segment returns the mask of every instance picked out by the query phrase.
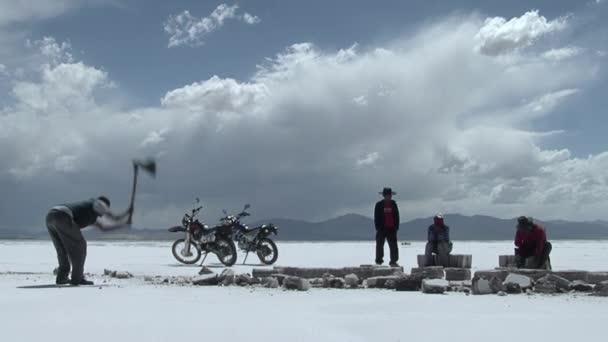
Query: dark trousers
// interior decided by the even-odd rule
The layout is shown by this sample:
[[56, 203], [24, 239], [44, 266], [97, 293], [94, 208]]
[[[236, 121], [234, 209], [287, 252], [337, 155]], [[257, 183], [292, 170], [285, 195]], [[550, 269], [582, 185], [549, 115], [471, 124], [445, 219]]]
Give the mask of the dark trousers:
[[545, 242], [542, 253], [540, 257], [536, 257], [535, 252], [535, 246], [526, 246], [523, 248], [515, 248], [516, 263], [518, 268], [545, 268], [549, 267], [550, 263], [550, 254], [552, 250], [552, 244], [549, 242]]
[[[444, 241], [434, 241], [432, 242], [428, 241], [425, 248], [426, 262], [426, 266], [440, 266], [449, 267], [449, 255], [451, 252], [453, 247], [452, 242]], [[438, 264], [440, 265], [435, 265], [435, 258], [433, 257], [433, 253], [438, 256]]]
[[73, 282], [78, 282], [83, 279], [84, 267], [87, 251], [87, 244], [79, 228], [68, 214], [55, 210], [51, 210], [46, 217], [46, 223], [48, 231], [56, 251], [59, 265], [57, 274], [57, 278], [66, 278], [72, 269], [72, 274], [71, 278]]
[[376, 263], [383, 263], [384, 255], [384, 247], [385, 241], [388, 241], [390, 252], [390, 263], [397, 263], [399, 258], [399, 254], [397, 238], [397, 230], [390, 228], [384, 228], [382, 229], [378, 229], [376, 235]]

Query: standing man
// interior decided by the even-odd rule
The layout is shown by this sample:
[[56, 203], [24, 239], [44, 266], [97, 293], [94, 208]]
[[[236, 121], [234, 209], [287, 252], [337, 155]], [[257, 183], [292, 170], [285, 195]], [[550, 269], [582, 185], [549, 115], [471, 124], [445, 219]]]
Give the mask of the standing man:
[[516, 247], [515, 252], [516, 263], [518, 268], [544, 269], [551, 270], [550, 255], [553, 246], [548, 242], [544, 227], [534, 223], [532, 218], [522, 216], [518, 218], [517, 230], [514, 243]]
[[376, 230], [376, 256], [375, 261], [378, 266], [384, 263], [384, 244], [387, 239], [390, 251], [390, 261], [389, 265], [392, 267], [399, 267], [397, 263], [399, 256], [397, 237], [397, 232], [399, 228], [400, 220], [398, 207], [392, 196], [396, 194], [391, 188], [384, 188], [382, 192], [383, 199], [376, 203], [374, 213], [374, 218]]
[[437, 254], [439, 260], [439, 265], [445, 267], [449, 267], [449, 254], [451, 253], [453, 245], [450, 239], [450, 228], [446, 225], [442, 214], [437, 214], [433, 220], [433, 224], [428, 227], [427, 238], [427, 242], [425, 251], [426, 259], [426, 266], [434, 266], [434, 262], [433, 253]]
[[[103, 195], [97, 198], [53, 207], [47, 215], [46, 220], [47, 229], [57, 253], [59, 265], [57, 271], [56, 284], [60, 285], [69, 283], [76, 286], [81, 285], [93, 285], [93, 282], [84, 279], [84, 267], [87, 251], [87, 244], [80, 230], [93, 225], [105, 231], [119, 228], [123, 225], [106, 226], [99, 220], [102, 216], [111, 219], [115, 223], [126, 218], [133, 209], [129, 208], [124, 214], [115, 215], [110, 212], [110, 200]], [[71, 279], [67, 278], [71, 270]]]

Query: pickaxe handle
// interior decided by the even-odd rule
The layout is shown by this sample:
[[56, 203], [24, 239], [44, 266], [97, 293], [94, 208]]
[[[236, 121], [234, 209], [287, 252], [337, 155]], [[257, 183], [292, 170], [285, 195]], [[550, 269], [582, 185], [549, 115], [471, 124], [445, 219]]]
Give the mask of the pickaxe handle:
[[[131, 197], [129, 208], [133, 209], [135, 198], [136, 190], [137, 186], [138, 170], [138, 166], [135, 164], [133, 164], [134, 170], [133, 183]], [[131, 210], [128, 217], [127, 224], [131, 226], [132, 220], [133, 210]]]

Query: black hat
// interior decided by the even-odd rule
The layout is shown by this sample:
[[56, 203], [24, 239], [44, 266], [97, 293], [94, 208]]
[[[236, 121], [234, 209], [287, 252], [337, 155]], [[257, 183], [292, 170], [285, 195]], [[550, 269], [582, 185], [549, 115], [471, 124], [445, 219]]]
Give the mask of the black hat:
[[395, 193], [391, 188], [385, 187], [382, 192], [378, 193], [384, 196], [387, 195], [396, 195], [396, 191]]

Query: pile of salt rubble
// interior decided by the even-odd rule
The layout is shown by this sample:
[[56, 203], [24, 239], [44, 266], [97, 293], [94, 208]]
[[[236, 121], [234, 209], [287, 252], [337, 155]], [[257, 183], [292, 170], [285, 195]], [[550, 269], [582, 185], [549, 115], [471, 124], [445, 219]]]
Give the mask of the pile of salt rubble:
[[[399, 291], [419, 291], [430, 294], [440, 294], [448, 292], [459, 292], [476, 295], [493, 294], [501, 295], [527, 293], [557, 294], [564, 293], [586, 293], [591, 295], [608, 296], [608, 272], [566, 271], [553, 272], [542, 270], [533, 270], [506, 268], [475, 272], [472, 278], [470, 269], [464, 268], [424, 267], [413, 268], [409, 274], [405, 274], [402, 267], [383, 267], [363, 265], [359, 267], [328, 268], [275, 267], [271, 269], [254, 269], [252, 274], [236, 274], [232, 269], [224, 269], [221, 273], [217, 273], [205, 266], [196, 277], [143, 277], [145, 282], [161, 285], [202, 286], [241, 286], [275, 288], [304, 291], [314, 288], [355, 289], [385, 289]], [[105, 270], [104, 275], [117, 278], [131, 278], [130, 273]]]

